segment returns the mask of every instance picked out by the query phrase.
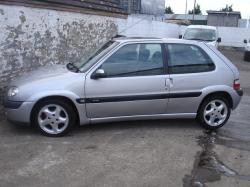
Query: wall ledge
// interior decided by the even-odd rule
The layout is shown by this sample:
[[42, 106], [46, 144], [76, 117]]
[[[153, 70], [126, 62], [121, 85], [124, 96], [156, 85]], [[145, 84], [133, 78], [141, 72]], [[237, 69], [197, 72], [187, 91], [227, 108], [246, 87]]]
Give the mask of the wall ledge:
[[4, 5], [17, 6], [21, 6], [35, 8], [45, 9], [49, 9], [59, 11], [63, 11], [77, 13], [95, 15], [109, 17], [119, 18], [123, 19], [127, 19], [128, 15], [123, 11], [119, 12], [116, 10], [112, 11], [112, 10], [109, 11], [99, 10], [96, 8], [92, 8], [92, 9], [84, 7], [81, 7], [75, 4], [70, 5], [61, 3], [60, 4], [55, 2], [55, 3], [48, 2], [44, 1], [39, 1], [21, 0], [9, 0], [5, 1], [0, 1], [0, 4]]

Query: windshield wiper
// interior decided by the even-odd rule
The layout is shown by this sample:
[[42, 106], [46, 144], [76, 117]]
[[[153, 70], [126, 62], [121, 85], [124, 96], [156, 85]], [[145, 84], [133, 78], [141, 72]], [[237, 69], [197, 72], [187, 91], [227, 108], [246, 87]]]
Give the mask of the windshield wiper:
[[80, 71], [79, 68], [72, 63], [68, 63], [66, 66], [68, 70], [69, 69], [71, 71], [78, 73]]
[[211, 42], [215, 40], [204, 39], [196, 38], [191, 38], [187, 40], [192, 40], [205, 41]]
[[212, 42], [216, 40], [214, 40], [203, 40], [205, 41]]
[[191, 38], [187, 40], [194, 40], [205, 41], [203, 39], [195, 38]]

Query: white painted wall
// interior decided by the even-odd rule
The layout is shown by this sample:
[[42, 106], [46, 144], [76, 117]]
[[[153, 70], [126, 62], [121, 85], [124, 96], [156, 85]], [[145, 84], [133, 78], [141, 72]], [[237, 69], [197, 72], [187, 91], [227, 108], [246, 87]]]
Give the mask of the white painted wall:
[[152, 19], [155, 19], [148, 16], [138, 16], [130, 15], [127, 20], [119, 20], [118, 23], [118, 30], [119, 34], [124, 35], [130, 37], [150, 37], [171, 38], [178, 38], [180, 31], [180, 30], [184, 27], [176, 24], [171, 24], [159, 21], [155, 21]]
[[244, 28], [226, 27], [218, 27], [219, 38], [220, 36], [222, 39], [222, 43], [219, 45], [223, 46], [238, 47], [244, 47], [245, 45], [243, 41], [245, 40], [243, 39], [250, 39], [250, 28]]

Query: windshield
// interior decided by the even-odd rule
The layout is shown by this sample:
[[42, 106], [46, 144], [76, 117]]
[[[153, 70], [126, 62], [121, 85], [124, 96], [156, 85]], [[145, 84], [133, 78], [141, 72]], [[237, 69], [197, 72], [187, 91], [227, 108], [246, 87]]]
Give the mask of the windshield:
[[80, 60], [78, 61], [80, 62], [71, 63], [67, 64], [67, 68], [71, 71], [78, 72], [84, 72], [86, 71], [94, 64], [106, 54], [113, 48], [117, 45], [118, 45], [118, 42], [110, 41], [106, 43], [105, 44], [98, 48], [93, 52], [89, 54]]
[[194, 40], [211, 41], [215, 41], [216, 39], [216, 31], [211, 29], [203, 29], [193, 28], [189, 28], [191, 29], [187, 29], [184, 36], [184, 39], [190, 40]]

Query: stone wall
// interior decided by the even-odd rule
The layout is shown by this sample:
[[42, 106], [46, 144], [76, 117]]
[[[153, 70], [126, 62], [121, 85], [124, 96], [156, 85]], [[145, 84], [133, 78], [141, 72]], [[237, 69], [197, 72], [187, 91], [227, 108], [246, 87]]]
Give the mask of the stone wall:
[[68, 62], [74, 62], [79, 60], [92, 51], [98, 46], [104, 43], [118, 33], [117, 18], [91, 15], [45, 9], [34, 8], [18, 6], [0, 5], [0, 25], [1, 29], [0, 36], [0, 99], [2, 99], [3, 94], [9, 81], [22, 73], [47, 64], [64, 64]]

